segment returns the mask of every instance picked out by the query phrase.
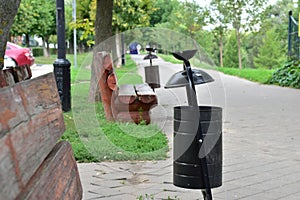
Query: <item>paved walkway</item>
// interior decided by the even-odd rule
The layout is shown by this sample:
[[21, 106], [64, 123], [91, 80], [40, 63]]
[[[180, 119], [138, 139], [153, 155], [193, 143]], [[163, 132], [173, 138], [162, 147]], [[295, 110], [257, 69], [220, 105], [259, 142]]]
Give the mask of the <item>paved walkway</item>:
[[[279, 199], [290, 200], [298, 200], [300, 195], [300, 90], [263, 85], [207, 70], [216, 81], [206, 85], [197, 86], [198, 99], [200, 104], [207, 104], [218, 105], [224, 108], [223, 115], [223, 183], [221, 187], [212, 190], [215, 200], [275, 200]], [[186, 104], [186, 94], [184, 88], [172, 89], [167, 90], [162, 88], [156, 90], [159, 100], [159, 106], [153, 110], [152, 117], [153, 123], [159, 124], [170, 140], [170, 158], [162, 161], [109, 162], [78, 164], [84, 191], [84, 200], [93, 199], [125, 200], [136, 199], [141, 196], [145, 197], [153, 195], [155, 199], [179, 199], [184, 200], [203, 199], [199, 190], [191, 190], [179, 188], [172, 185], [172, 148], [173, 120], [172, 106]], [[160, 68], [160, 75], [163, 86], [171, 75], [182, 69], [182, 66], [166, 63], [161, 60], [153, 60], [153, 65], [158, 64]], [[144, 72], [143, 66], [149, 65], [149, 61], [144, 61], [142, 56], [137, 55], [133, 57], [138, 64], [140, 72], [143, 76]]]

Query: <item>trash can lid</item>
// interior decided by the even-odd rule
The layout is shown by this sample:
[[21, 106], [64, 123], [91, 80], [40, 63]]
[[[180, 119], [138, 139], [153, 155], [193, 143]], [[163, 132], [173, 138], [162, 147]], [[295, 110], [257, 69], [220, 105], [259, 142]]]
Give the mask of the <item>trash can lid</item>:
[[[173, 75], [172, 76], [168, 81], [165, 86], [166, 90], [168, 88], [173, 88], [186, 86], [189, 84], [186, 71], [184, 70], [179, 72], [178, 72]], [[202, 84], [210, 82], [213, 82], [214, 80], [210, 75], [202, 70], [198, 69], [192, 69], [192, 74], [194, 82], [195, 85]]]
[[193, 57], [197, 51], [196, 49], [194, 50], [187, 50], [183, 51], [175, 52], [172, 53], [175, 58], [179, 60], [186, 61], [187, 61]]
[[144, 60], [151, 59], [157, 59], [158, 57], [157, 56], [152, 54], [149, 54], [145, 56], [144, 59]]
[[154, 52], [156, 49], [151, 47], [147, 47], [146, 45], [146, 50], [150, 52]]

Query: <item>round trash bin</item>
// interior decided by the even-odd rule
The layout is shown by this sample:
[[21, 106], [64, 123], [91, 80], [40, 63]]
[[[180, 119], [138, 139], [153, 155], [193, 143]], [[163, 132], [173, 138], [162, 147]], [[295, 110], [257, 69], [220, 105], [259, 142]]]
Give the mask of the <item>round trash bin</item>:
[[[178, 106], [174, 108], [174, 141], [173, 154], [174, 158], [173, 165], [173, 184], [179, 187], [193, 189], [205, 189], [205, 185], [203, 181], [203, 176], [201, 162], [200, 158], [206, 157], [210, 187], [213, 188], [218, 187], [222, 185], [222, 108], [211, 106], [199, 106], [197, 110], [190, 106]], [[204, 142], [201, 144], [199, 141], [199, 134], [202, 132]]]

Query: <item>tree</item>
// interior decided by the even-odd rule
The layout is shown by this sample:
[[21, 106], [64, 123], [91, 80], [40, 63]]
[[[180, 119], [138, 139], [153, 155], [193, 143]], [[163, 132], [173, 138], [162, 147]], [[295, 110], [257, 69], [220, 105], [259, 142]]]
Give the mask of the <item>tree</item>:
[[264, 9], [265, 11], [266, 0], [226, 0], [225, 7], [228, 11], [228, 19], [232, 27], [235, 29], [237, 42], [238, 46], [238, 58], [239, 68], [242, 69], [242, 59], [241, 38], [241, 32], [242, 30], [248, 32], [246, 31], [252, 30], [257, 27], [257, 26], [262, 19], [263, 14], [262, 16]]
[[155, 9], [153, 13], [149, 15], [150, 17], [150, 25], [153, 27], [157, 25], [157, 24], [161, 24], [167, 22], [169, 19], [169, 17], [179, 3], [178, 0], [157, 0], [155, 1], [153, 6]]
[[[95, 25], [95, 46], [99, 45], [99, 44], [107, 39], [112, 36], [112, 27], [113, 7], [113, 0], [97, 0]], [[90, 14], [91, 16], [93, 15], [91, 14]], [[109, 50], [111, 49], [106, 49]]]
[[[113, 0], [97, 0], [96, 12], [95, 31], [95, 41], [94, 56], [93, 61], [95, 60], [96, 54], [99, 51], [106, 51], [110, 52], [112, 48], [110, 44], [108, 43], [104, 43], [104, 41], [112, 36], [112, 22], [113, 4]], [[89, 100], [93, 102], [94, 101], [100, 101], [101, 97], [100, 92], [98, 86], [98, 74], [95, 72], [100, 71], [95, 68], [94, 62], [92, 63], [91, 72], [91, 78], [90, 91]]]
[[[121, 31], [125, 31], [139, 27], [146, 27], [150, 25], [150, 17], [151, 13], [155, 11], [156, 8], [153, 7], [153, 1], [149, 0], [111, 0], [114, 5], [113, 8], [112, 28], [111, 32], [114, 33]], [[101, 1], [99, 0], [86, 0], [81, 3], [81, 7], [84, 7], [88, 12], [81, 11], [78, 16], [77, 15], [78, 19], [75, 27], [81, 29], [83, 32], [81, 39], [82, 40], [95, 35], [95, 29], [97, 29], [96, 24], [100, 22], [94, 22], [97, 20], [102, 20], [106, 18], [106, 16], [102, 19], [96, 18], [96, 10], [101, 8], [97, 5], [101, 4], [105, 4], [106, 0]], [[109, 12], [110, 7], [102, 7], [103, 11]], [[97, 45], [97, 40], [95, 37], [95, 42]], [[106, 29], [101, 31], [107, 31]]]
[[[15, 18], [15, 21], [11, 29], [11, 33], [13, 36], [17, 36], [25, 34], [26, 40], [26, 46], [29, 46], [29, 37], [35, 35], [40, 36], [43, 40], [44, 52], [45, 56], [49, 56], [49, 40], [50, 36], [56, 33], [56, 7], [55, 0], [41, 0], [37, 1], [27, 0], [22, 0], [19, 10]], [[47, 49], [44, 48], [47, 46]]]
[[39, 12], [40, 18], [37, 19], [37, 23], [35, 24], [34, 25], [35, 35], [41, 37], [43, 42], [44, 56], [49, 57], [50, 55], [49, 40], [51, 35], [55, 35], [56, 33], [56, 7], [55, 0], [40, 0], [39, 3]]
[[15, 15], [17, 14], [20, 3], [20, 0], [13, 0], [9, 1], [5, 0], [0, 0], [0, 46], [0, 70], [2, 70], [4, 66], [4, 58], [7, 40], [8, 38], [11, 26], [13, 23]]
[[193, 0], [194, 1], [190, 1], [180, 2], [179, 5], [176, 10], [173, 14], [173, 16], [171, 19], [175, 25], [172, 29], [176, 28], [176, 29], [182, 33], [186, 34], [192, 38], [194, 39], [196, 32], [197, 32], [203, 29], [203, 28], [206, 24], [205, 22], [206, 12], [202, 7]]
[[227, 67], [237, 68], [239, 67], [238, 63], [239, 65], [238, 51], [236, 37], [236, 33], [235, 31], [231, 31], [231, 34], [230, 34], [226, 44], [225, 46], [224, 55], [224, 66]]
[[150, 26], [150, 15], [157, 9], [153, 7], [153, 0], [115, 0], [114, 3], [115, 6], [113, 10], [113, 29], [115, 32], [115, 51], [116, 55], [114, 56], [115, 66], [120, 67], [122, 62], [121, 61], [121, 57], [122, 53], [121, 44], [122, 43], [121, 38], [119, 32], [121, 32], [132, 29], [142, 27], [146, 27]]
[[215, 27], [213, 30], [214, 34], [215, 32], [215, 37], [217, 38], [219, 47], [219, 62], [221, 67], [223, 67], [223, 43], [224, 43], [223, 39], [226, 32], [226, 30], [228, 26], [228, 11], [226, 8], [224, 4], [225, 2], [222, 0], [212, 0], [209, 8], [210, 12], [209, 19], [209, 23], [214, 25]]
[[263, 68], [271, 69], [275, 67], [278, 67], [284, 58], [282, 51], [280, 47], [280, 41], [277, 33], [275, 28], [268, 30], [262, 42], [263, 42], [259, 49], [259, 53], [257, 57], [254, 58], [254, 62], [256, 67]]

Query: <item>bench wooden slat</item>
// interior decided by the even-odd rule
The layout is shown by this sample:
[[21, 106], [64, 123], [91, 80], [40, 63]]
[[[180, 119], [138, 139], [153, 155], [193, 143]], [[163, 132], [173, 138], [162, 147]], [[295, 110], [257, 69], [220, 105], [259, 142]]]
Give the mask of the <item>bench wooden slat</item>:
[[0, 90], [0, 177], [0, 199], [14, 199], [16, 196], [24, 187], [52, 149], [65, 130], [60, 101], [53, 73], [50, 73], [38, 78], [20, 82], [12, 86], [6, 87]]
[[124, 104], [130, 104], [134, 102], [137, 96], [135, 90], [134, 85], [128, 84], [123, 84], [125, 85], [120, 85], [119, 88], [118, 93], [118, 97], [119, 101], [123, 103]]
[[13, 74], [13, 70], [12, 68], [8, 68], [10, 69], [0, 70], [0, 88], [1, 88], [11, 85], [15, 84], [15, 82]]
[[157, 98], [154, 92], [150, 86], [146, 83], [144, 84], [136, 84], [135, 86], [136, 92], [138, 95], [139, 100], [143, 103], [148, 104], [154, 102], [152, 103], [157, 103]]
[[151, 87], [147, 84], [136, 84], [135, 87], [135, 89], [138, 95], [142, 96], [143, 95], [155, 95], [155, 94]]
[[22, 192], [16, 199], [24, 200], [39, 199], [63, 199], [82, 200], [82, 189], [75, 159], [73, 155], [71, 145], [67, 141], [62, 141], [56, 145], [39, 168], [25, 188]]
[[136, 96], [136, 94], [135, 90], [134, 85], [130, 84], [124, 84], [119, 86], [119, 91], [118, 95], [121, 96]]

